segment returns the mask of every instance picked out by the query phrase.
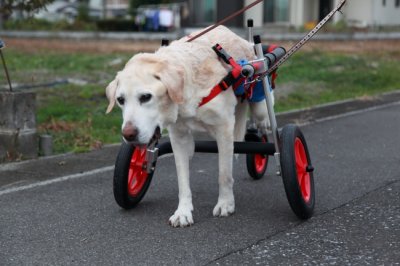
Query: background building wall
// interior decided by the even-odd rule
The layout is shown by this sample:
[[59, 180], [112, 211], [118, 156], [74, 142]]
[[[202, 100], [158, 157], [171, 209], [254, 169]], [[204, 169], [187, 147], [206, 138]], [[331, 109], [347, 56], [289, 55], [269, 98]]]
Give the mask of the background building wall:
[[[263, 27], [266, 23], [270, 23], [278, 25], [301, 27], [310, 22], [318, 22], [335, 7], [339, 4], [341, 0], [265, 0], [247, 11], [243, 15], [227, 24], [229, 26], [241, 26], [246, 27], [249, 17], [253, 19], [255, 27]], [[344, 14], [336, 13], [331, 22], [337, 22], [342, 20], [346, 21], [349, 25], [365, 27], [372, 26], [400, 25], [400, 7], [395, 6], [397, 0], [386, 0], [386, 7], [382, 4], [384, 0], [348, 0], [342, 10]], [[254, 2], [254, 0], [240, 0], [236, 1], [228, 0], [188, 0], [190, 4], [190, 12], [193, 14], [192, 19], [192, 26], [201, 26], [210, 25], [245, 6]], [[196, 8], [202, 2], [208, 1], [216, 1], [215, 6], [215, 17], [214, 21], [205, 21], [198, 23], [202, 20], [198, 18], [201, 12], [201, 8]], [[283, 8], [288, 13], [282, 12]]]
[[289, 5], [290, 6], [289, 11], [289, 17], [290, 17], [289, 21], [290, 25], [295, 26], [302, 26], [304, 23], [304, 17], [305, 1], [303, 0], [290, 0]]
[[[347, 1], [343, 11], [345, 15], [345, 20], [351, 24], [353, 24], [356, 26], [365, 26], [369, 25], [372, 20], [372, 12], [373, 14], [372, 6], [373, 8], [372, 2], [373, 0], [350, 0], [352, 1]], [[375, 0], [376, 1], [382, 3], [382, 0]], [[385, 0], [388, 1], [390, 0]]]
[[[263, 1], [252, 8], [248, 10], [244, 13], [244, 17], [243, 26], [246, 27], [247, 27], [247, 20], [249, 19], [253, 19], [254, 25], [254, 27], [262, 27], [263, 25], [263, 16], [264, 5]], [[245, 7], [246, 6], [254, 2], [254, 0], [245, 0], [244, 3]]]
[[318, 20], [319, 12], [319, 1], [321, 0], [307, 0], [307, 1], [303, 3], [305, 4], [304, 11], [303, 20], [304, 18], [303, 24], [309, 22]]
[[400, 1], [397, 1], [398, 2], [398, 6], [396, 6], [396, 5], [396, 0], [386, 0], [386, 3], [384, 7], [383, 2], [383, 0], [378, 0], [380, 1], [373, 1], [373, 10], [372, 19], [370, 25], [374, 26], [379, 25], [385, 26], [400, 25]]

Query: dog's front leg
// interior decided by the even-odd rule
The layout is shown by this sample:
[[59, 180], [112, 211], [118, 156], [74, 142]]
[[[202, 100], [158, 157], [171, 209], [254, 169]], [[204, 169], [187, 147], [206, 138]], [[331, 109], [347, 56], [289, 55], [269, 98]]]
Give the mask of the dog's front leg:
[[213, 215], [222, 217], [227, 216], [235, 212], [235, 205], [233, 191], [233, 186], [234, 180], [232, 174], [233, 152], [233, 144], [234, 138], [233, 133], [234, 123], [233, 121], [226, 124], [217, 128], [214, 135], [217, 142], [218, 149], [219, 163], [219, 176], [218, 180], [219, 184], [219, 194], [218, 201], [216, 205], [213, 210]]
[[173, 127], [171, 127], [167, 130], [169, 130], [172, 147], [175, 159], [178, 180], [179, 194], [179, 202], [178, 207], [174, 214], [170, 217], [169, 222], [173, 227], [183, 227], [188, 226], [194, 223], [192, 215], [193, 207], [192, 200], [192, 196], [190, 188], [189, 175], [189, 158], [193, 155], [194, 151], [194, 144], [193, 137], [190, 132]]

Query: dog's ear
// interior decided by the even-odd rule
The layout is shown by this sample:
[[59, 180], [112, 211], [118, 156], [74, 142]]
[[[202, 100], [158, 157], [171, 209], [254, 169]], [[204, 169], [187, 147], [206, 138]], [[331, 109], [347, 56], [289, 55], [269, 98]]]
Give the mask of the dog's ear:
[[162, 82], [165, 86], [168, 94], [172, 101], [178, 104], [183, 103], [184, 99], [183, 95], [184, 83], [184, 71], [182, 67], [172, 64], [167, 63], [169, 62], [163, 62], [163, 66], [154, 76]]
[[114, 79], [114, 80], [110, 82], [108, 86], [106, 88], [106, 95], [109, 101], [109, 104], [106, 111], [106, 114], [110, 113], [113, 108], [115, 104], [116, 99], [115, 98], [117, 87], [118, 82], [117, 79]]

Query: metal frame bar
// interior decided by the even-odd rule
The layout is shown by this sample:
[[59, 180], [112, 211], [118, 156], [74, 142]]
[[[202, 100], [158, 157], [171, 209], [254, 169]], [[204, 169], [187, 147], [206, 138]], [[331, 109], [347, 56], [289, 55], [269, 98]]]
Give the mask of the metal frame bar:
[[[280, 176], [282, 171], [281, 172], [280, 155], [279, 139], [278, 128], [275, 113], [273, 106], [272, 99], [271, 86], [269, 76], [264, 76], [262, 79], [263, 88], [266, 96], [266, 99], [265, 99], [268, 111], [268, 114], [271, 126], [272, 134], [274, 142], [275, 150], [274, 156], [276, 162], [277, 170], [276, 174]], [[269, 67], [267, 61], [264, 56], [261, 42], [258, 37], [255, 41], [255, 47], [256, 55], [258, 59], [263, 59], [264, 63], [262, 72], [267, 71]]]

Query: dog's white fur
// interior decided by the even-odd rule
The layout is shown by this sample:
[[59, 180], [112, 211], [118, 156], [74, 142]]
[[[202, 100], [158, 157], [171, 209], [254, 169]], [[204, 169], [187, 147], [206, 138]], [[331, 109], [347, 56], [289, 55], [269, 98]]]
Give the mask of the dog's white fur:
[[[147, 53], [137, 54], [130, 59], [123, 70], [118, 73], [114, 81], [110, 83], [106, 90], [109, 101], [107, 112], [111, 111], [118, 97], [124, 97], [125, 103], [121, 106], [123, 114], [123, 121], [122, 128], [133, 125], [138, 129], [137, 141], [146, 145], [152, 137], [157, 126], [168, 129], [169, 134], [174, 154], [178, 178], [179, 192], [179, 201], [178, 208], [169, 220], [170, 224], [175, 227], [182, 227], [194, 224], [192, 213], [193, 209], [192, 198], [189, 182], [189, 160], [194, 152], [194, 143], [192, 132], [200, 130], [207, 131], [217, 142], [219, 153], [219, 194], [218, 201], [213, 210], [213, 216], [227, 216], [235, 212], [235, 205], [233, 191], [232, 163], [233, 159], [233, 142], [242, 140], [245, 132], [246, 122], [247, 103], [239, 103], [231, 89], [223, 92], [207, 104], [199, 108], [198, 104], [210, 91], [228, 72], [230, 68], [219, 59], [211, 47], [218, 42], [234, 59], [246, 59], [250, 60], [255, 58], [254, 51], [252, 44], [236, 35], [225, 27], [220, 26], [189, 44], [186, 37], [173, 42], [167, 47], [162, 47], [153, 54]], [[268, 123], [267, 109], [264, 101], [251, 104], [251, 111], [259, 127], [266, 131]], [[151, 94], [152, 98], [148, 102], [140, 103], [139, 99], [142, 94]]]

